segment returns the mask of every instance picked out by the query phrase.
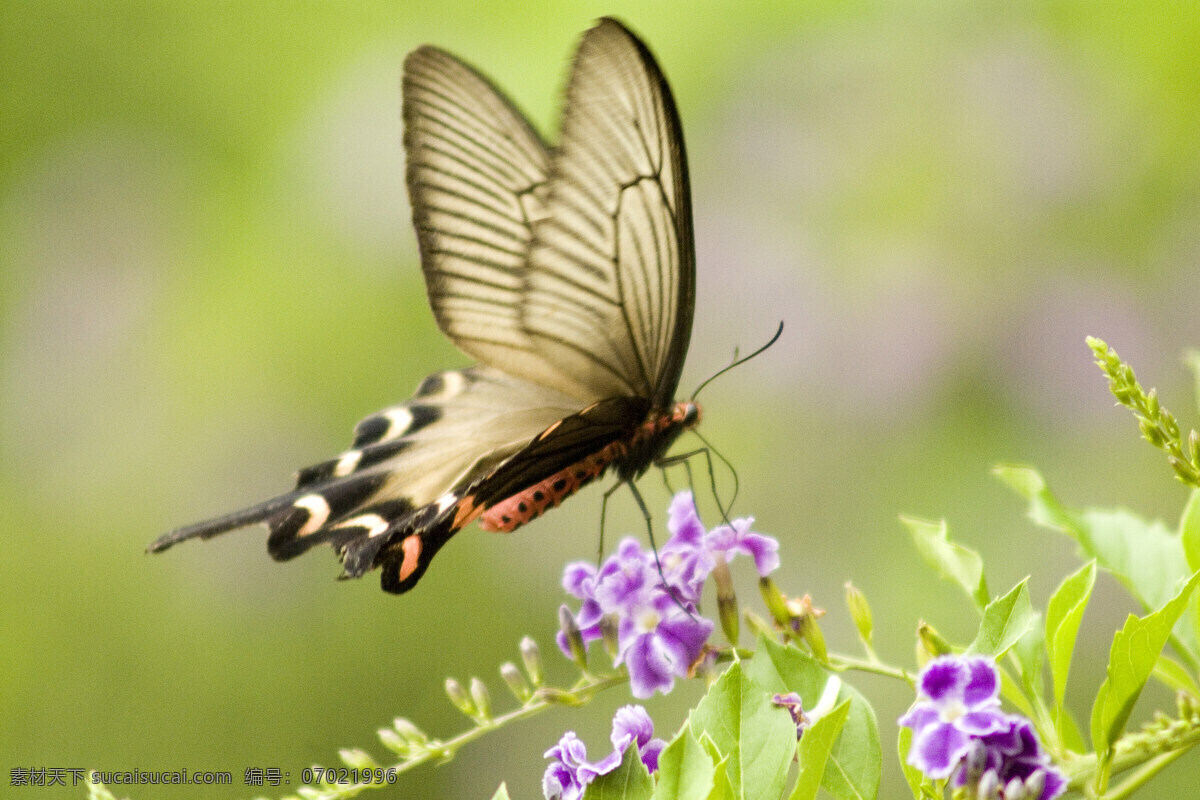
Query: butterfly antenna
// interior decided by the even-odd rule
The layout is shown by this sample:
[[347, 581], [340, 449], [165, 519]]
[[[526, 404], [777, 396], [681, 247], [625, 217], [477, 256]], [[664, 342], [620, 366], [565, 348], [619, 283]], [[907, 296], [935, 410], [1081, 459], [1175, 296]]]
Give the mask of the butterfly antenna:
[[735, 348], [733, 359], [731, 363], [714, 374], [704, 381], [700, 385], [694, 392], [690, 399], [694, 402], [701, 391], [712, 381], [736, 367], [754, 358], [775, 344], [780, 337], [785, 326], [782, 320], [776, 332], [768, 342], [745, 357], [739, 358], [737, 350]]

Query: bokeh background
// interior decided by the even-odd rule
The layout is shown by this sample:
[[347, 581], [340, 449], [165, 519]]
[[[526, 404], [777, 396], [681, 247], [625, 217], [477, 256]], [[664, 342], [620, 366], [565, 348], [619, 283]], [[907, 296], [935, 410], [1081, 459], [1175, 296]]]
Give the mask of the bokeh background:
[[[289, 488], [291, 471], [344, 449], [357, 419], [407, 396], [428, 371], [467, 363], [437, 331], [424, 299], [403, 181], [398, 82], [405, 53], [433, 42], [483, 68], [546, 131], [553, 131], [567, 63], [578, 35], [600, 14], [617, 14], [648, 40], [673, 85], [686, 129], [694, 196], [699, 282], [695, 332], [680, 393], [788, 323], [778, 346], [705, 390], [705, 434], [737, 467], [743, 490], [736, 509], [782, 541], [784, 589], [813, 594], [833, 647], [854, 649], [840, 587], [851, 578], [872, 600], [884, 657], [910, 664], [918, 618], [963, 642], [973, 636], [974, 616], [919, 563], [896, 516], [947, 517], [954, 534], [983, 552], [996, 593], [1027, 575], [1039, 604], [1077, 562], [1068, 543], [1026, 523], [1020, 503], [988, 475], [1002, 459], [1037, 464], [1067, 502], [1128, 508], [1175, 523], [1186, 493], [1110, 397], [1083, 341], [1097, 334], [1130, 359], [1189, 427], [1196, 425], [1192, 379], [1179, 357], [1200, 338], [1200, 14], [1193, 5], [1110, 2], [854, 3], [499, 2], [5, 3], [0, 6], [0, 640], [0, 766], [231, 770], [235, 788], [129, 789], [133, 798], [248, 797], [244, 769], [335, 764], [338, 747], [363, 746], [383, 757], [373, 732], [399, 714], [444, 737], [466, 725], [442, 695], [444, 677], [486, 676], [503, 706], [495, 670], [527, 632], [540, 640], [552, 678], [569, 676], [552, 644], [562, 564], [595, 555], [601, 491], [594, 488], [512, 537], [464, 531], [411, 596], [385, 596], [374, 578], [338, 583], [332, 553], [273, 564], [258, 529], [148, 557], [143, 547], [165, 529], [243, 506]], [[390, 797], [487, 797], [504, 778], [516, 797], [540, 797], [541, 754], [570, 726], [601, 752], [612, 711], [628, 698], [618, 689], [584, 712], [561, 710], [482, 740], [445, 767], [405, 775]], [[1086, 620], [1070, 699], [1086, 715], [1114, 628], [1133, 605], [1105, 578]], [[892, 722], [911, 698], [899, 685], [856, 678], [877, 704], [885, 737], [885, 796], [900, 796]], [[699, 686], [648, 703], [663, 734], [678, 727]], [[1182, 796], [1200, 762], [1185, 757], [1156, 786], [1158, 796]], [[641, 529], [627, 493], [618, 494], [610, 536]], [[661, 520], [667, 494], [653, 474], [641, 484]], [[84, 796], [82, 790], [21, 789], [20, 797]]]

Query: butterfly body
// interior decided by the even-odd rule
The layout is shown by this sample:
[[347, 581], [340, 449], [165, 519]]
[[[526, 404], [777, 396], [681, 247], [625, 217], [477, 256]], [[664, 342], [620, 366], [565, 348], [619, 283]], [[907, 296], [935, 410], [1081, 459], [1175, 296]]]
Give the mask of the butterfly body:
[[[561, 471], [514, 495], [491, 506], [480, 517], [480, 528], [495, 532], [510, 532], [540, 516], [592, 481], [603, 476], [609, 467], [615, 467], [621, 481], [631, 481], [643, 474], [670, 446], [681, 433], [699, 423], [700, 407], [693, 402], [679, 402], [667, 413], [652, 414], [625, 439], [617, 439]], [[557, 425], [542, 435], [552, 435]], [[591, 407], [579, 413], [587, 414]]]
[[660, 459], [679, 435], [699, 422], [699, 406], [674, 399], [688, 345], [694, 309], [695, 262], [687, 168], [680, 122], [669, 87], [647, 47], [617, 21], [605, 18], [584, 35], [572, 64], [559, 142], [550, 147], [489, 79], [451, 54], [426, 45], [405, 60], [403, 88], [407, 180], [429, 303], [441, 331], [477, 365], [435, 373], [423, 380], [412, 398], [360, 421], [350, 450], [299, 472], [294, 490], [244, 510], [172, 531], [150, 545], [151, 552], [260, 522], [269, 526], [268, 551], [277, 560], [289, 559], [319, 544], [331, 545], [342, 559], [345, 578], [381, 568], [383, 589], [400, 594], [416, 584], [439, 549], [458, 531], [477, 519], [487, 530], [510, 531], [539, 516], [612, 468], [622, 482], [632, 482]]

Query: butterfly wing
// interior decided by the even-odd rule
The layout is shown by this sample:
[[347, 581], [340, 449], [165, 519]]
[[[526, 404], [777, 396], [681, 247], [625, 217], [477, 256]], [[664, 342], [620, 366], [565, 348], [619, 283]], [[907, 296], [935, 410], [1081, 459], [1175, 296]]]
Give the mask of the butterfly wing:
[[594, 398], [628, 395], [650, 398], [653, 408], [663, 410], [673, 401], [690, 336], [694, 306], [695, 264], [690, 199], [682, 130], [670, 89], [648, 49], [617, 21], [605, 18], [585, 34], [572, 68], [546, 214], [534, 221], [526, 294], [521, 308], [522, 323], [541, 357], [554, 366], [562, 386], [574, 384]]
[[[550, 425], [578, 411], [575, 399], [486, 367], [439, 372], [425, 378], [412, 399], [368, 417], [357, 425], [353, 447], [335, 458], [299, 471], [295, 490], [239, 512], [172, 531], [150, 545], [150, 551], [160, 551], [189, 538], [205, 538], [260, 522], [269, 526], [268, 550], [275, 559], [288, 560], [319, 544], [332, 544], [342, 557], [346, 577], [357, 577], [385, 560], [387, 548], [415, 533], [432, 541], [413, 563], [421, 572], [444, 541], [469, 520], [454, 523], [460, 494], [493, 472]], [[413, 573], [410, 586], [420, 575]]]
[[514, 106], [484, 76], [454, 56], [427, 45], [411, 53], [405, 61], [403, 83], [404, 144], [407, 156], [407, 180], [429, 301], [441, 330], [462, 350], [479, 361], [510, 372], [514, 362], [538, 360], [521, 321], [532, 220], [544, 215], [552, 159], [544, 143]]
[[650, 412], [667, 408], [674, 394], [689, 338], [694, 304], [694, 253], [686, 169], [680, 124], [667, 84], [648, 50], [618, 22], [606, 19], [585, 34], [571, 70], [560, 148], [550, 151], [515, 107], [483, 75], [446, 52], [427, 46], [414, 51], [405, 61], [403, 110], [408, 183], [430, 305], [443, 332], [481, 366], [435, 374], [426, 380], [412, 399], [360, 422], [351, 451], [300, 472], [295, 490], [234, 514], [173, 531], [151, 545], [153, 551], [259, 522], [270, 526], [269, 551], [277, 559], [288, 559], [324, 542], [339, 551], [349, 578], [381, 565], [385, 590], [402, 593], [416, 583], [443, 542], [489, 507], [634, 434]]
[[575, 396], [584, 404], [615, 396], [645, 397], [661, 410], [672, 401], [689, 341], [694, 304], [695, 265], [689, 190], [681, 126], [668, 85], [647, 48], [617, 21], [605, 18], [584, 35], [573, 64], [567, 92], [560, 145], [551, 155], [513, 105], [477, 72], [443, 51], [421, 47], [406, 60], [404, 112], [409, 185], [430, 301], [442, 330], [465, 352], [503, 371]]

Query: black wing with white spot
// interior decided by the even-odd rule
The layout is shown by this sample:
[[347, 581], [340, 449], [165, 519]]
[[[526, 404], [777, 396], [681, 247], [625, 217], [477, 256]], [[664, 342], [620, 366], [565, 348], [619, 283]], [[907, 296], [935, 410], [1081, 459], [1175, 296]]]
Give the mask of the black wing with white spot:
[[[330, 544], [342, 555], [346, 577], [357, 577], [380, 563], [388, 546], [415, 534], [429, 535], [459, 513], [457, 500], [552, 424], [578, 411], [574, 399], [486, 367], [436, 373], [426, 378], [410, 401], [384, 410], [358, 423], [353, 448], [334, 458], [299, 471], [295, 490], [233, 514], [171, 531], [148, 548], [156, 553], [189, 538], [206, 538], [251, 524], [266, 523], [269, 528], [268, 551], [278, 560], [287, 560], [319, 544]], [[446, 539], [466, 522], [443, 534]], [[436, 548], [422, 558], [426, 564]]]

